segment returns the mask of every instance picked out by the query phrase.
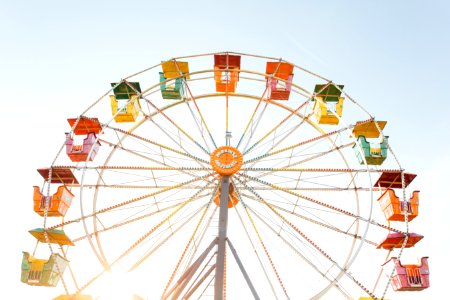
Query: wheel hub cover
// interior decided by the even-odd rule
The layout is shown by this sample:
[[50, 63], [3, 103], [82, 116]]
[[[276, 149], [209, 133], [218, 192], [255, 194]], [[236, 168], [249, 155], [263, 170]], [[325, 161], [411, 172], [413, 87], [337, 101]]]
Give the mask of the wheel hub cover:
[[243, 163], [243, 157], [239, 150], [233, 147], [229, 146], [222, 146], [215, 149], [211, 155], [211, 160], [210, 160], [212, 168], [219, 174], [223, 176], [228, 176], [233, 174], [239, 171]]

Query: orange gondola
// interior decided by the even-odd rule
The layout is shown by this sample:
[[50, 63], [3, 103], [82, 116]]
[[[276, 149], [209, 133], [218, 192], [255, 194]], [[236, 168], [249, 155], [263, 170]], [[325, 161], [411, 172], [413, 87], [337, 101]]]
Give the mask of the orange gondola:
[[239, 79], [239, 73], [240, 67], [241, 57], [237, 55], [220, 54], [216, 54], [214, 57], [214, 77], [216, 84], [216, 92], [235, 92], [236, 86]]
[[409, 215], [408, 216], [408, 220], [411, 221], [418, 216], [419, 196], [419, 191], [414, 191], [412, 196], [406, 204], [406, 212], [405, 209], [404, 201], [400, 201], [399, 197], [395, 196], [395, 191], [392, 189], [388, 189], [377, 199], [385, 216], [388, 221], [405, 221], [405, 214]]
[[58, 188], [56, 193], [51, 196], [47, 197], [43, 195], [38, 187], [34, 186], [33, 200], [34, 204], [34, 211], [40, 215], [40, 216], [44, 216], [45, 210], [48, 201], [48, 208], [47, 217], [63, 217], [66, 213], [71, 204], [74, 195], [69, 191], [65, 185], [58, 186]]

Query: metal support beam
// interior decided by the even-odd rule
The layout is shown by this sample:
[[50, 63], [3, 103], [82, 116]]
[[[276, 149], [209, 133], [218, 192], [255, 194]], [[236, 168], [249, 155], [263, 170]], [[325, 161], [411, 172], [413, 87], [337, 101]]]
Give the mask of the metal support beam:
[[216, 261], [215, 282], [215, 287], [214, 300], [224, 300], [224, 279], [225, 261], [226, 241], [227, 237], [228, 215], [228, 209], [229, 187], [230, 180], [229, 176], [221, 176], [221, 186], [220, 205], [219, 218], [218, 241], [218, 252]]
[[176, 292], [176, 296], [173, 296], [172, 299], [177, 299], [179, 295], [181, 293], [185, 286], [184, 282], [188, 282], [189, 280], [195, 273], [199, 267], [216, 244], [217, 242], [217, 238], [211, 242], [211, 243], [197, 259], [183, 274], [175, 284], [167, 293], [162, 296], [162, 299], [168, 299], [172, 293]]
[[185, 300], [189, 299], [192, 295], [205, 280], [212, 272], [215, 268], [215, 264], [211, 266], [207, 271], [199, 280], [186, 294], [182, 299]]
[[254, 299], [258, 300], [260, 299], [252, 283], [250, 278], [247, 273], [234, 247], [229, 239], [227, 239], [228, 245], [242, 273], [253, 295]]

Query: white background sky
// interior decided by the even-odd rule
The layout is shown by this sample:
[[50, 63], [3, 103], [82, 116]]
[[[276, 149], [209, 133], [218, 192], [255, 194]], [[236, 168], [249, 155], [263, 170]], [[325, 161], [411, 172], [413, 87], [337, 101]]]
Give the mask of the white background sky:
[[2, 116], [0, 122], [2, 137], [0, 152], [2, 159], [2, 190], [3, 212], [0, 222], [2, 230], [1, 255], [3, 261], [0, 276], [3, 297], [10, 299], [25, 299], [32, 290], [20, 283], [21, 250], [31, 251], [35, 243], [26, 231], [36, 226], [31, 206], [32, 186], [42, 181], [36, 169], [50, 164], [61, 144], [62, 132], [67, 131], [66, 118], [77, 115], [108, 88], [108, 83], [163, 60], [177, 56], [226, 50], [285, 58], [345, 85], [347, 92], [355, 98], [377, 118], [388, 120], [390, 142], [406, 170], [419, 174], [413, 184], [421, 191], [420, 217], [415, 221], [425, 238], [416, 248], [419, 256], [430, 256], [431, 288], [419, 294], [396, 294], [393, 299], [434, 299], [447, 294], [450, 244], [449, 231], [450, 192], [448, 188], [450, 163], [448, 124], [450, 113], [449, 89], [450, 51], [450, 4], [446, 1], [264, 1], [74, 1], [44, 1], [0, 1], [0, 76]]

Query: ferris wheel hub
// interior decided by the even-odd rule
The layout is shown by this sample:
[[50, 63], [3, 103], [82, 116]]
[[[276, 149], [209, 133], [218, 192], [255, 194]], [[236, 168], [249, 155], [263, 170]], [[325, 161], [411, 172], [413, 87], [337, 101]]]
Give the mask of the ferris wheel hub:
[[234, 174], [239, 171], [243, 163], [243, 156], [239, 150], [233, 147], [229, 146], [221, 146], [214, 150], [211, 156], [210, 162], [212, 167], [214, 171], [223, 176], [229, 176]]

